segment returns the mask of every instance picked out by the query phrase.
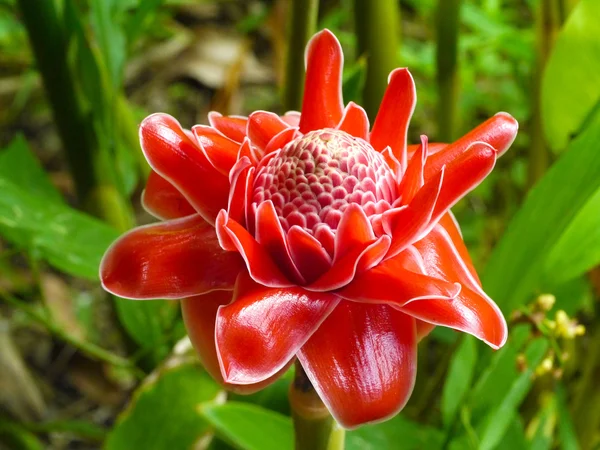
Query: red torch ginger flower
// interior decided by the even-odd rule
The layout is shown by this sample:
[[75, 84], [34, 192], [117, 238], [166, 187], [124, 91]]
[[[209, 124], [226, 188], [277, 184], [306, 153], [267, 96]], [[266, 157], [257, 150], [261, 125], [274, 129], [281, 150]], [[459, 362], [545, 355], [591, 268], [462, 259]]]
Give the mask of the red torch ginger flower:
[[244, 392], [255, 391], [275, 380], [297, 358], [320, 396], [340, 425], [348, 428], [391, 417], [403, 407], [411, 394], [416, 374], [417, 341], [437, 324], [472, 334], [497, 350], [507, 339], [506, 323], [498, 307], [483, 291], [450, 208], [490, 173], [498, 156], [509, 149], [519, 125], [509, 114], [499, 113], [451, 145], [429, 144], [424, 136], [418, 146], [407, 146], [407, 129], [416, 101], [414, 82], [407, 69], [394, 70], [372, 129], [363, 108], [351, 102], [344, 108], [341, 95], [342, 52], [336, 37], [326, 29], [311, 39], [306, 56], [307, 71], [302, 113], [291, 112], [281, 116], [260, 110], [247, 117], [209, 115], [210, 126], [196, 125], [189, 132], [167, 114], [153, 114], [139, 127], [142, 149], [153, 170], [142, 197], [146, 209], [165, 222], [133, 229], [112, 245], [101, 263], [101, 280], [107, 290], [120, 296], [137, 299], [182, 299], [183, 317], [192, 342], [208, 372], [227, 387]]

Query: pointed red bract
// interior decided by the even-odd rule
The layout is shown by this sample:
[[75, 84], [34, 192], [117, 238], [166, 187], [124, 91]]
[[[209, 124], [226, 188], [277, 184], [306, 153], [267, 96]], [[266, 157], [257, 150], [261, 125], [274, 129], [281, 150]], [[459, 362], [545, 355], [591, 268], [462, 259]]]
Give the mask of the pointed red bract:
[[[165, 114], [154, 114], [145, 119], [140, 126], [140, 139], [143, 151], [149, 163], [156, 172], [177, 188], [203, 218], [213, 224], [219, 211], [226, 206], [229, 189], [229, 183], [227, 177], [217, 171], [204, 155], [195, 142], [191, 140], [175, 119]], [[206, 185], [211, 186], [210, 190], [204, 189]], [[198, 180], [204, 181], [199, 184]]]
[[213, 228], [198, 215], [193, 215], [185, 218], [139, 227], [125, 234], [112, 244], [104, 256], [100, 266], [100, 278], [105, 289], [114, 294], [122, 297], [136, 299], [181, 298], [221, 289], [232, 289], [235, 279], [244, 265], [238, 254], [224, 251], [219, 245]]
[[215, 325], [216, 341], [222, 375], [227, 382], [239, 384], [251, 384], [260, 382], [272, 376], [284, 367], [294, 356], [339, 302], [339, 298], [332, 294], [314, 293], [298, 288], [269, 288], [255, 283], [246, 275], [242, 275], [236, 287], [236, 293], [233, 303], [219, 308]]
[[141, 202], [145, 210], [157, 218], [164, 220], [179, 218], [191, 215], [197, 213], [194, 209], [181, 193], [170, 183], [155, 172], [151, 171], [142, 194]]
[[308, 377], [337, 422], [345, 428], [352, 428], [365, 423], [382, 421], [395, 415], [407, 402], [413, 389], [416, 373], [417, 343], [415, 322], [413, 318], [385, 305], [369, 305], [342, 301], [327, 318], [298, 353], [298, 357]]
[[364, 109], [353, 102], [349, 102], [344, 111], [342, 119], [336, 128], [346, 132], [353, 136], [361, 138], [365, 140], [369, 140], [369, 119]]
[[342, 76], [343, 56], [341, 47], [335, 36], [327, 29], [316, 34], [307, 45], [306, 56], [306, 73], [302, 111], [300, 122], [300, 130], [303, 134], [313, 130], [325, 128], [334, 128], [339, 122], [343, 114], [342, 90]]
[[219, 172], [228, 177], [229, 172], [236, 162], [239, 149], [239, 144], [232, 140], [213, 128], [205, 125], [195, 125], [192, 129], [198, 144], [209, 161]]
[[209, 121], [211, 126], [222, 133], [229, 138], [239, 143], [243, 142], [243, 141], [246, 136], [248, 118], [239, 116], [223, 116], [219, 113], [215, 112], [211, 112], [208, 116]]

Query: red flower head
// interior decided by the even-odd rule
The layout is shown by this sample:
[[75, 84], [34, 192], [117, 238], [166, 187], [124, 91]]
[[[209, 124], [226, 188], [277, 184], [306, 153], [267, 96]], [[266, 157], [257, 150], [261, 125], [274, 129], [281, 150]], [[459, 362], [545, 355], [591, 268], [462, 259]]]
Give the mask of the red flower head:
[[209, 373], [228, 387], [246, 392], [257, 390], [279, 377], [296, 356], [317, 391], [341, 426], [351, 427], [393, 416], [405, 405], [413, 388], [416, 372], [416, 342], [438, 324], [472, 334], [497, 349], [507, 338], [506, 322], [497, 306], [483, 291], [450, 208], [489, 174], [498, 156], [510, 147], [519, 125], [509, 114], [499, 113], [451, 145], [429, 144], [424, 136], [419, 146], [407, 146], [407, 129], [416, 101], [414, 82], [407, 69], [394, 70], [372, 129], [363, 108], [351, 102], [344, 108], [341, 95], [342, 52], [336, 37], [325, 29], [311, 40], [306, 53], [307, 73], [302, 113], [291, 112], [281, 116], [259, 110], [248, 117], [209, 115], [210, 126], [196, 125], [189, 132], [167, 114], [153, 114], [140, 127], [141, 146], [153, 170], [142, 198], [146, 209], [165, 222], [131, 230], [111, 246], [100, 265], [103, 287], [116, 295], [138, 299], [165, 298], [182, 299], [183, 315], [191, 339]]

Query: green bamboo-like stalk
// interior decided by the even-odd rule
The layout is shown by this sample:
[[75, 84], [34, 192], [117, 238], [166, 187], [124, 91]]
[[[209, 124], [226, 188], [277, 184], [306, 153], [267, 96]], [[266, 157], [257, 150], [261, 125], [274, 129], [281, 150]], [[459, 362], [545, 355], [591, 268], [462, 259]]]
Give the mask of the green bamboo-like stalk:
[[105, 220], [120, 230], [124, 231], [132, 226], [133, 220], [130, 207], [120, 194], [114, 182], [114, 167], [108, 152], [102, 151], [91, 117], [86, 112], [76, 93], [74, 76], [68, 64], [68, 41], [54, 1], [17, 0], [44, 86], [64, 148], [80, 203], [85, 210]]
[[458, 46], [461, 0], [439, 0], [436, 15], [437, 42], [436, 49], [436, 71], [438, 90], [438, 139], [443, 142], [451, 142], [455, 138], [458, 112], [458, 90], [459, 86], [458, 67]]
[[314, 389], [300, 364], [296, 363], [295, 379], [291, 385], [289, 395], [295, 434], [295, 450], [344, 450], [345, 430], [336, 423]]
[[546, 64], [551, 52], [555, 37], [560, 28], [559, 0], [540, 0], [536, 16], [537, 36], [537, 59], [532, 82], [532, 97], [531, 142], [529, 156], [528, 185], [532, 186], [545, 174], [550, 162], [550, 157], [543, 130], [541, 104], [541, 88], [543, 75]]
[[288, 5], [289, 17], [289, 33], [287, 39], [287, 50], [284, 85], [282, 95], [282, 102], [285, 109], [300, 111], [302, 103], [305, 67], [304, 66], [304, 54], [306, 45], [316, 30], [319, 3], [318, 0], [292, 0], [290, 5]]
[[363, 92], [363, 104], [371, 121], [375, 119], [379, 106], [387, 85], [387, 79], [391, 71], [398, 67], [398, 51], [400, 43], [400, 11], [396, 0], [354, 0], [354, 9], [355, 27], [357, 35], [359, 55], [366, 55], [367, 65], [366, 81]]

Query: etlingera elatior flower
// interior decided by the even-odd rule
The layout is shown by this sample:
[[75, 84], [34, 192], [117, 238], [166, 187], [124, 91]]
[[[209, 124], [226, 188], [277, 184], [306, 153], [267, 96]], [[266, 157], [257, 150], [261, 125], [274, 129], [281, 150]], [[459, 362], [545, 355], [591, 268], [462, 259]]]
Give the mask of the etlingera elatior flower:
[[291, 111], [282, 116], [260, 110], [246, 117], [209, 114], [209, 126], [197, 125], [186, 131], [171, 115], [151, 114], [140, 126], [141, 147], [153, 170], [143, 195], [144, 208], [165, 222], [136, 228], [122, 236], [108, 250], [99, 269], [104, 288], [119, 296], [137, 299], [181, 299], [183, 316], [191, 340], [208, 372], [229, 389], [250, 393], [276, 380], [296, 358], [332, 415], [344, 428], [382, 420], [395, 414], [406, 404], [415, 383], [417, 342], [437, 324], [469, 333], [498, 349], [508, 337], [506, 323], [498, 307], [483, 291], [450, 208], [490, 173], [498, 156], [508, 149], [517, 134], [518, 124], [509, 114], [499, 113], [452, 144], [429, 144], [424, 136], [419, 145], [407, 145], [407, 128], [417, 100], [414, 83], [408, 69], [393, 70], [378, 114], [371, 128], [365, 110], [352, 102], [344, 107], [341, 95], [342, 53], [336, 37], [326, 30], [315, 35], [307, 47], [305, 91], [301, 113]]

